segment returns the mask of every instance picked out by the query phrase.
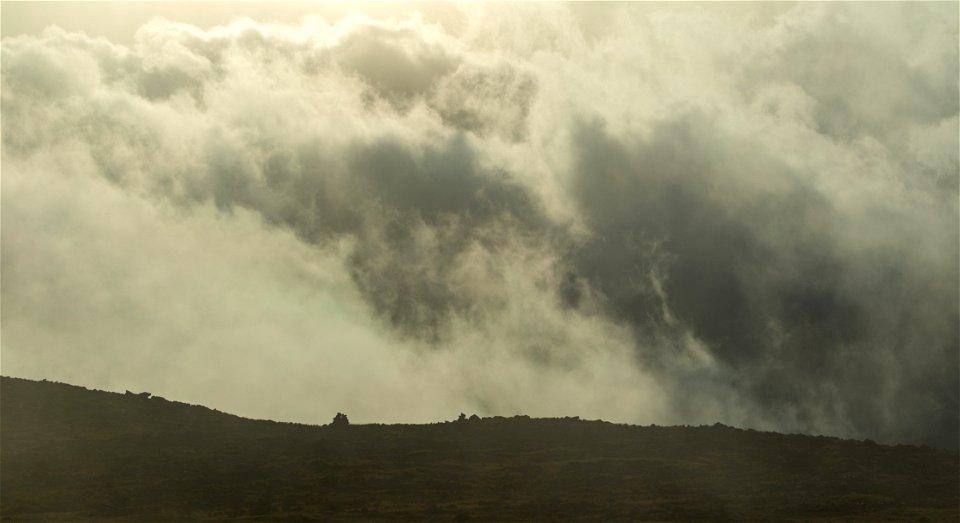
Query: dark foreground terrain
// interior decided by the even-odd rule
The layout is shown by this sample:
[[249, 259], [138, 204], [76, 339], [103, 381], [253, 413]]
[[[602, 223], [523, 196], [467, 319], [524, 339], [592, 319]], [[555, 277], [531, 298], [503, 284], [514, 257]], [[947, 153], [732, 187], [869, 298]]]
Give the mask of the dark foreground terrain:
[[0, 508], [3, 520], [275, 520], [399, 520], [488, 521], [533, 520], [845, 520], [958, 521], [958, 453], [954, 451], [740, 430], [726, 427], [639, 427], [570, 419], [501, 418], [422, 425], [309, 426], [249, 420], [204, 408], [157, 398], [93, 391], [64, 384], [4, 378], [0, 382]]

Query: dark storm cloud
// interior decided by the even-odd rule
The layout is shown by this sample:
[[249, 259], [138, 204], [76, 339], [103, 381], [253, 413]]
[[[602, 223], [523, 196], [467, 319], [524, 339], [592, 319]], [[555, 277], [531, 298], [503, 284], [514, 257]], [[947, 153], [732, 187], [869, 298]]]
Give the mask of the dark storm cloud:
[[[623, 143], [594, 122], [579, 124], [572, 140], [578, 158], [571, 192], [591, 233], [590, 241], [569, 257], [571, 280], [582, 280], [606, 298], [609, 314], [634, 326], [640, 344], [639, 359], [670, 368], [674, 354], [644, 351], [642, 341], [652, 334], [673, 336], [687, 329], [707, 343], [746, 400], [753, 402], [769, 417], [777, 418], [786, 410], [803, 425], [813, 425], [820, 415], [843, 417], [858, 431], [875, 432], [893, 416], [904, 418], [932, 403], [947, 406], [956, 403], [957, 373], [934, 371], [938, 365], [956, 366], [957, 327], [957, 275], [945, 272], [932, 276], [913, 257], [908, 240], [895, 239], [861, 253], [844, 239], [845, 218], [802, 176], [745, 143], [716, 143], [720, 135], [707, 118], [691, 115], [655, 128], [648, 140]], [[885, 437], [925, 436], [940, 445], [950, 445], [957, 425], [956, 409], [944, 409], [940, 414], [906, 427], [890, 427]], [[777, 177], [784, 180], [774, 193], [764, 191], [758, 177]], [[897, 216], [895, 224], [922, 233], [924, 224], [911, 223], [908, 216]], [[897, 211], [878, 201], [870, 211], [879, 223], [882, 215]], [[947, 228], [941, 240], [950, 253], [957, 250]], [[895, 397], [880, 399], [891, 386], [899, 390]], [[575, 294], [566, 292], [569, 305], [576, 306]], [[925, 304], [923, 314], [915, 312], [919, 302]], [[675, 393], [683, 398], [683, 383]]]
[[455, 287], [448, 280], [467, 251], [476, 246], [488, 251], [500, 249], [519, 236], [527, 236], [531, 242], [552, 229], [535, 198], [505, 172], [490, 171], [477, 164], [476, 151], [462, 134], [453, 134], [445, 143], [418, 145], [387, 137], [352, 145], [342, 153], [343, 166], [335, 168], [318, 157], [317, 149], [305, 144], [296, 156], [273, 153], [262, 167], [264, 185], [253, 186], [235, 174], [244, 171], [229, 162], [229, 152], [210, 164], [218, 186], [210, 190], [217, 204], [242, 205], [263, 213], [269, 222], [292, 228], [302, 238], [311, 242], [324, 242], [345, 234], [355, 238], [356, 244], [349, 258], [350, 273], [374, 309], [404, 334], [438, 340], [448, 316], [467, 313], [484, 306], [467, 290]]
[[[337, 260], [356, 295], [398, 348], [414, 349], [419, 367], [436, 370], [437, 387], [491, 412], [540, 408], [551, 412], [577, 404], [627, 421], [724, 422], [778, 429], [955, 445], [958, 438], [958, 269], [956, 28], [920, 8], [887, 7], [868, 20], [854, 6], [799, 6], [759, 29], [735, 16], [714, 12], [647, 12], [625, 6], [595, 17], [582, 7], [544, 6], [481, 10], [457, 38], [418, 20], [377, 22], [354, 16], [334, 26], [313, 18], [298, 27], [243, 21], [208, 31], [158, 20], [142, 28], [132, 49], [52, 29], [42, 36], [3, 40], [4, 165], [15, 167], [3, 200], [60, 201], [29, 189], [30, 173], [40, 169], [75, 185], [76, 173], [109, 185], [133, 201], [175, 209], [179, 220], [209, 229], [205, 208], [238, 228], [253, 214], [265, 224], [264, 237], [295, 238], [299, 248]], [[24, 268], [9, 247], [30, 248], [5, 236], [4, 271]], [[93, 214], [98, 192], [91, 189], [73, 213]], [[17, 207], [18, 224], [47, 231], [27, 209]], [[15, 285], [4, 284], [5, 301], [26, 300]], [[228, 324], [241, 314], [226, 307], [212, 316]], [[515, 28], [506, 22], [518, 12], [526, 22]], [[132, 292], [123, 298], [138, 303], [152, 299]]]

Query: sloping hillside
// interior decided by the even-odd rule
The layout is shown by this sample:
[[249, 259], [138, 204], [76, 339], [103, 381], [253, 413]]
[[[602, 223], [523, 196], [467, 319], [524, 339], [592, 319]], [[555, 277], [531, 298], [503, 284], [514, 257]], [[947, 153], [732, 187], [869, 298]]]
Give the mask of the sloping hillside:
[[88, 390], [68, 385], [3, 377], [0, 394], [0, 508], [4, 520], [221, 520], [225, 519], [506, 521], [513, 520], [940, 520], [957, 521], [960, 501], [957, 451], [747, 431], [724, 427], [642, 427], [569, 419], [498, 418], [427, 425], [376, 425], [320, 427], [249, 420], [200, 407], [161, 399]]

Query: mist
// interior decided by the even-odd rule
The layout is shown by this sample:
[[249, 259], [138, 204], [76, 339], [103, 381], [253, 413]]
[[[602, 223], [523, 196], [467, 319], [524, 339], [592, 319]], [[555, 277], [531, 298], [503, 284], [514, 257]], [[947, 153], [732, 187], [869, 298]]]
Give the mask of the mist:
[[350, 14], [201, 23], [187, 14], [141, 22], [129, 42], [53, 26], [2, 39], [2, 367], [5, 375], [50, 379], [110, 390], [141, 390], [246, 416], [323, 424], [341, 410], [355, 422], [423, 422], [454, 419], [460, 411], [488, 415], [577, 416], [643, 424], [713, 424], [955, 447], [959, 438], [960, 240], [957, 4], [804, 4], [771, 6], [518, 4], [409, 6], [387, 14], [382, 7]]

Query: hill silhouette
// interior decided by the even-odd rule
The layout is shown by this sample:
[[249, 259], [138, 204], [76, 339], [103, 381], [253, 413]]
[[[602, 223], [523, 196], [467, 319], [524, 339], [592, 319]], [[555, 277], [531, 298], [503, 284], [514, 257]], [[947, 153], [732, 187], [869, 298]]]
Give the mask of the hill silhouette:
[[5, 520], [183, 521], [236, 519], [285, 521], [400, 520], [464, 521], [573, 520], [840, 520], [957, 521], [960, 486], [957, 451], [913, 446], [884, 446], [865, 441], [759, 432], [716, 425], [708, 427], [641, 427], [575, 419], [487, 418], [422, 425], [337, 425], [313, 426], [246, 419], [202, 407], [139, 394], [117, 394], [56, 383], [3, 377], [0, 382], [0, 515]]

